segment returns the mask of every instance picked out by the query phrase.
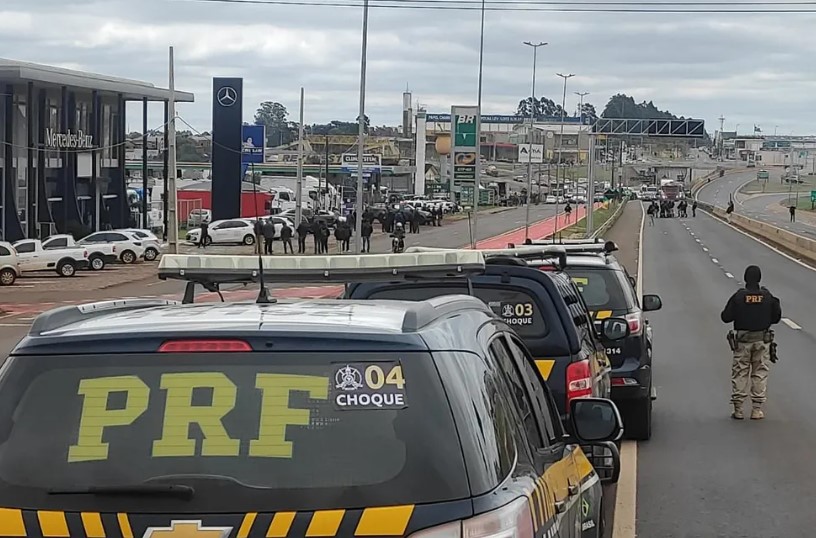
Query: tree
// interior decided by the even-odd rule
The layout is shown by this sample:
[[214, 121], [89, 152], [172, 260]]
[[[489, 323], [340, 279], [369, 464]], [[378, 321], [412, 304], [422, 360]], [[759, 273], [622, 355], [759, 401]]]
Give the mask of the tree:
[[561, 105], [546, 97], [542, 97], [534, 100], [529, 97], [520, 101], [517, 110], [516, 114], [520, 116], [529, 117], [531, 102], [533, 102], [533, 107], [534, 116], [544, 116], [557, 117], [561, 115], [562, 111]]
[[583, 103], [582, 115], [587, 119], [585, 121], [588, 123], [594, 123], [597, 119], [597, 113], [595, 107], [590, 103]]
[[628, 119], [679, 119], [668, 111], [662, 111], [657, 108], [652, 101], [636, 104], [633, 98], [624, 94], [616, 94], [610, 98], [602, 114], [603, 118]]
[[266, 129], [267, 145], [273, 147], [281, 145], [289, 144], [297, 138], [296, 133], [298, 127], [292, 128], [293, 123], [288, 121], [288, 112], [285, 106], [277, 102], [270, 101], [266, 101], [261, 103], [257, 110], [254, 118], [257, 125], [264, 125]]

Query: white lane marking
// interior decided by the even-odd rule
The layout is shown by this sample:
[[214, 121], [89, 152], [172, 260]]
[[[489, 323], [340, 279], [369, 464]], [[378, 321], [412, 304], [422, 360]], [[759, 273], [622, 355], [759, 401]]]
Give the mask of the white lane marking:
[[698, 238], [694, 240], [698, 243], [701, 243], [701, 240]]
[[[621, 472], [617, 486], [614, 521], [612, 534], [613, 538], [636, 538], [637, 471], [637, 441], [625, 441], [621, 443], [620, 456]], [[639, 298], [643, 296], [643, 274], [644, 231], [646, 213], [641, 202], [642, 218], [639, 233], [637, 270], [636, 277], [636, 292]]]
[[727, 278], [729, 278], [733, 279], [734, 277], [731, 273], [727, 272], [725, 274]]
[[32, 324], [28, 323], [0, 323], [0, 327], [28, 327]]
[[703, 247], [703, 251], [705, 252], [709, 252], [709, 249], [707, 247]]
[[712, 262], [716, 264], [720, 263], [719, 262], [716, 258], [711, 258]]
[[795, 323], [795, 322], [788, 318], [782, 318], [781, 321], [786, 325], [792, 329], [795, 330], [801, 330], [802, 327]]

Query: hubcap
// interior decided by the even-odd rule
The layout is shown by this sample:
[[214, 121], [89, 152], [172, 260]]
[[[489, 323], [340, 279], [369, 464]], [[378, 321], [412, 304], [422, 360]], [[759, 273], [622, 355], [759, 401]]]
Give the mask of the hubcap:
[[13, 281], [13, 273], [7, 271], [0, 274], [0, 281], [2, 281], [2, 283], [6, 285], [10, 285]]

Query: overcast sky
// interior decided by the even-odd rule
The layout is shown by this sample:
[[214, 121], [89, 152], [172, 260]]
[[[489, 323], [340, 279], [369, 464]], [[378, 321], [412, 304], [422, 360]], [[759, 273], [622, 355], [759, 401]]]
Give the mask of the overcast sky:
[[[588, 99], [601, 111], [611, 95], [622, 92], [676, 114], [705, 119], [708, 132], [718, 129], [720, 113], [726, 117], [726, 130], [751, 131], [756, 123], [767, 133], [814, 134], [816, 79], [812, 73], [816, 50], [816, 14], [657, 14], [506, 12], [489, 11], [485, 26], [483, 113], [512, 114], [519, 100], [530, 94], [532, 50], [521, 41], [548, 41], [550, 45], [539, 50], [536, 93], [560, 101], [562, 86], [556, 72], [577, 74], [568, 84], [567, 110], [576, 109], [575, 90], [592, 92]], [[297, 121], [299, 87], [306, 87], [306, 123], [355, 119], [358, 109], [362, 10], [353, 8], [267, 5], [229, 5], [178, 0], [4, 0], [0, 4], [0, 52], [6, 57], [143, 80], [167, 86], [167, 46], [176, 46], [177, 88], [196, 93], [196, 104], [179, 106], [179, 114], [200, 131], [211, 129], [211, 77], [239, 76], [244, 78], [244, 117], [250, 122], [259, 101], [276, 100], [288, 107], [291, 119]], [[370, 17], [366, 111], [374, 124], [398, 125], [401, 120], [402, 92], [409, 87], [415, 100], [432, 112], [450, 112], [450, 105], [476, 103], [480, 12], [372, 8]], [[130, 115], [130, 129], [140, 130], [139, 116]], [[150, 124], [161, 122], [157, 105]]]

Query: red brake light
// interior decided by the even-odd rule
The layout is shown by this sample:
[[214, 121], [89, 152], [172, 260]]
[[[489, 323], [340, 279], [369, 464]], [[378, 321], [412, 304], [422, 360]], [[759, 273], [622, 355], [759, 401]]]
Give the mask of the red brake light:
[[252, 348], [247, 342], [239, 340], [171, 340], [163, 343], [158, 350], [159, 352], [178, 353], [213, 352], [251, 352]]
[[556, 268], [554, 266], [550, 265], [547, 265], [543, 266], [539, 266], [538, 269], [542, 271], [549, 272], [557, 271], [556, 270]]
[[637, 313], [633, 314], [628, 314], [624, 316], [628, 323], [631, 335], [640, 335], [642, 327], [641, 315]]
[[566, 371], [566, 397], [568, 406], [571, 399], [587, 397], [592, 395], [592, 375], [589, 360], [586, 359], [569, 364]]

